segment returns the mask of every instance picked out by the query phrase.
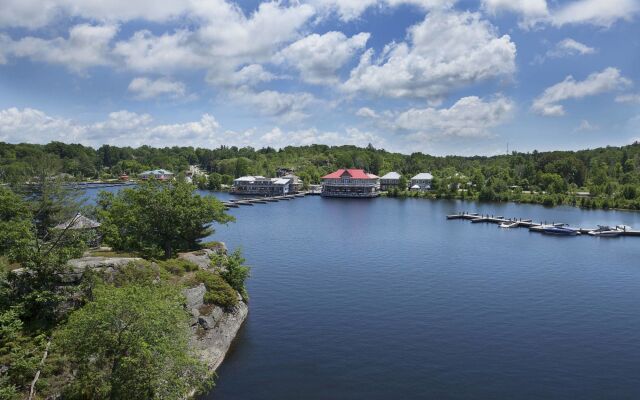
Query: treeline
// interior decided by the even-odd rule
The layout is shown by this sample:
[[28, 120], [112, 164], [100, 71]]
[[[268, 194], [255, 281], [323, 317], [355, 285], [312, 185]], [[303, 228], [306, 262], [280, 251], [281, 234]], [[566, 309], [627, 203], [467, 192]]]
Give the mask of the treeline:
[[379, 175], [396, 170], [409, 178], [420, 172], [430, 172], [435, 176], [434, 191], [429, 196], [467, 197], [485, 200], [509, 200], [551, 203], [574, 203], [588, 207], [619, 207], [640, 209], [640, 143], [619, 147], [610, 147], [578, 151], [566, 151], [519, 153], [489, 157], [433, 156], [421, 153], [405, 155], [374, 148], [370, 145], [366, 147], [315, 145], [285, 148], [278, 150], [269, 147], [260, 149], [222, 146], [216, 149], [186, 147], [154, 148], [147, 146], [135, 148], [104, 145], [97, 149], [80, 145], [54, 142], [45, 145], [0, 143], [0, 180], [7, 182], [23, 179], [28, 174], [33, 161], [47, 159], [51, 165], [74, 179], [113, 178], [122, 173], [134, 174], [150, 168], [163, 168], [176, 172], [185, 171], [189, 165], [198, 165], [212, 177], [209, 182], [197, 182], [202, 187], [218, 188], [223, 183], [229, 184], [233, 178], [249, 174], [274, 176], [279, 167], [291, 168], [307, 183], [319, 183], [321, 176], [341, 167], [361, 168]]

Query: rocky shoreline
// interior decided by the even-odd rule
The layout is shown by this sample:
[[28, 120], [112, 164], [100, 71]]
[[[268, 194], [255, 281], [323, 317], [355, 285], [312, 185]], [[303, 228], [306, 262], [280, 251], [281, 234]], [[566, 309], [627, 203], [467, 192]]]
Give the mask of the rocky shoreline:
[[[218, 306], [204, 303], [204, 297], [206, 290], [204, 283], [194, 287], [183, 289], [183, 293], [186, 299], [185, 307], [190, 316], [190, 346], [211, 371], [215, 371], [222, 363], [238, 332], [248, 315], [248, 306], [238, 293], [239, 303], [231, 309], [224, 309]], [[80, 282], [84, 274], [91, 270], [110, 275], [122, 267], [130, 263], [143, 260], [139, 258], [113, 257], [94, 257], [88, 256], [79, 259], [69, 260], [69, 272], [63, 277], [63, 281], [68, 284], [76, 284]], [[219, 252], [226, 252], [226, 248], [222, 244], [219, 249], [208, 249], [182, 253], [178, 256], [195, 264], [201, 269], [211, 269], [210, 262], [210, 255]]]

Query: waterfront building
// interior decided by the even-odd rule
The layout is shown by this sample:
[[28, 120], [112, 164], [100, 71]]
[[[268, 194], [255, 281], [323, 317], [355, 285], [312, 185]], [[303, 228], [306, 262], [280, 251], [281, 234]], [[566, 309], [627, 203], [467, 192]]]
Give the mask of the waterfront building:
[[430, 190], [433, 182], [433, 178], [432, 174], [428, 173], [420, 173], [411, 178], [410, 186], [411, 190], [424, 191]]
[[164, 169], [155, 169], [157, 170], [144, 171], [138, 175], [140, 179], [144, 180], [148, 180], [152, 178], [162, 181], [172, 180], [174, 177], [173, 173]]
[[365, 197], [365, 198], [378, 196], [380, 188], [380, 178], [376, 175], [367, 173], [361, 169], [340, 169], [332, 173], [322, 177], [322, 191], [321, 195], [327, 197]]
[[380, 191], [386, 191], [394, 188], [398, 188], [404, 190], [407, 188], [399, 188], [400, 181], [401, 175], [396, 172], [389, 172], [380, 178]]
[[275, 196], [296, 193], [302, 187], [302, 183], [298, 177], [293, 175], [289, 175], [281, 178], [267, 178], [263, 176], [244, 176], [234, 180], [232, 192], [239, 194], [267, 196]]

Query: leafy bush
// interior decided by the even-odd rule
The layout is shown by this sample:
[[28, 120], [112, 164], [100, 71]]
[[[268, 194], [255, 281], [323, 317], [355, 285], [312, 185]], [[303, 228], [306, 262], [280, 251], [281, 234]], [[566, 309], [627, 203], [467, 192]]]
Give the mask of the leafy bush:
[[218, 274], [210, 271], [201, 270], [196, 273], [196, 279], [205, 285], [207, 291], [204, 297], [205, 302], [217, 305], [224, 308], [231, 308], [238, 304], [237, 292]]
[[250, 274], [250, 268], [244, 265], [245, 260], [241, 255], [240, 251], [236, 250], [232, 254], [225, 258], [224, 267], [220, 274], [230, 286], [242, 295], [243, 299], [248, 300], [248, 295], [245, 286], [245, 282]]
[[197, 271], [199, 268], [197, 265], [187, 260], [177, 258], [175, 259], [171, 259], [164, 261], [159, 262], [160, 266], [165, 270], [170, 273], [174, 275], [182, 276], [187, 272]]

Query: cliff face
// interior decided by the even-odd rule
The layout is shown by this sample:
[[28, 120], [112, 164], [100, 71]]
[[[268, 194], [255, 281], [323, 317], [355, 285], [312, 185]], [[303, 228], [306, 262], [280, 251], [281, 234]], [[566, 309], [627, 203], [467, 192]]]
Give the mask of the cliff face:
[[206, 291], [204, 284], [200, 285], [183, 291], [187, 300], [187, 308], [191, 315], [191, 334], [190, 345], [211, 370], [216, 370], [222, 362], [237, 333], [248, 314], [247, 304], [240, 300], [237, 306], [230, 310], [225, 310], [220, 307], [203, 303], [203, 298]]
[[[186, 309], [191, 315], [190, 326], [191, 332], [190, 345], [201, 359], [206, 363], [211, 370], [216, 370], [222, 362], [232, 342], [248, 314], [248, 307], [238, 293], [239, 303], [232, 309], [224, 309], [218, 306], [203, 303], [206, 290], [203, 283], [195, 287], [182, 290], [186, 300]], [[120, 268], [132, 262], [141, 261], [139, 258], [99, 257], [85, 257], [69, 261], [70, 271], [63, 277], [63, 281], [68, 284], [77, 284], [81, 280], [84, 273], [90, 270], [101, 271], [107, 278]], [[210, 269], [210, 254], [227, 251], [222, 244], [220, 249], [212, 250], [208, 249], [179, 254], [179, 257], [194, 263], [202, 269]]]

